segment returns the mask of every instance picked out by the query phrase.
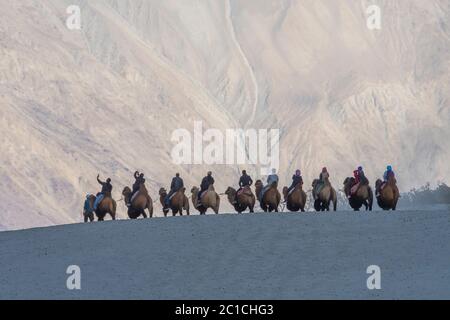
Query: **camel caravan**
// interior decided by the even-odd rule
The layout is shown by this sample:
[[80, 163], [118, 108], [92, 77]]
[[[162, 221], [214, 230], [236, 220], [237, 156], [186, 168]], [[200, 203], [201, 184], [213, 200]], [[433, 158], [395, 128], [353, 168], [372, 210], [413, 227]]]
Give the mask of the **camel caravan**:
[[[291, 185], [282, 188], [282, 193], [278, 192], [279, 178], [274, 168], [268, 177], [265, 186], [262, 180], [257, 180], [254, 184], [255, 193], [252, 189], [253, 181], [244, 169], [238, 183], [239, 189], [229, 186], [223, 194], [218, 194], [214, 187], [214, 179], [210, 171], [201, 181], [200, 187], [195, 186], [191, 188], [190, 201], [184, 183], [178, 172], [172, 180], [169, 192], [164, 188], [159, 189], [159, 200], [165, 218], [171, 212], [174, 217], [178, 215], [190, 215], [190, 202], [201, 215], [205, 215], [209, 210], [218, 215], [222, 196], [226, 196], [228, 201], [237, 213], [249, 212], [254, 214], [257, 201], [263, 212], [283, 212], [285, 208], [291, 212], [307, 212], [308, 193], [311, 193], [312, 206], [316, 212], [331, 211], [337, 211], [337, 192], [332, 186], [327, 168], [323, 168], [318, 178], [312, 182], [312, 190], [304, 191], [301, 171], [297, 169], [293, 176]], [[131, 188], [126, 186], [122, 192], [123, 200], [127, 208], [127, 214], [130, 219], [145, 218], [152, 218], [154, 211], [154, 203], [145, 185], [145, 177], [143, 173], [135, 172], [134, 177], [135, 181]], [[83, 209], [84, 222], [93, 222], [96, 216], [99, 221], [103, 221], [108, 214], [112, 220], [116, 219], [117, 202], [111, 196], [113, 187], [110, 178], [102, 182], [98, 174], [97, 181], [101, 186], [101, 191], [97, 195], [87, 194]], [[369, 211], [373, 210], [374, 193], [362, 167], [358, 167], [353, 173], [353, 177], [347, 177], [343, 183], [343, 190], [350, 206], [355, 211], [360, 211], [362, 207]], [[391, 166], [387, 167], [382, 179], [377, 179], [375, 186], [375, 196], [379, 207], [383, 210], [396, 210], [400, 195], [394, 172]]]

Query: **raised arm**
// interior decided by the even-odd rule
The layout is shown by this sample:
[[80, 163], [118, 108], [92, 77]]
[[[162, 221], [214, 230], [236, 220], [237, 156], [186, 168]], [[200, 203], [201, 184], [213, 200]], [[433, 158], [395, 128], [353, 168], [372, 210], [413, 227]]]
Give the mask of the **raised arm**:
[[101, 181], [99, 177], [99, 176], [98, 174], [97, 179], [98, 183], [103, 186], [104, 184], [105, 183]]

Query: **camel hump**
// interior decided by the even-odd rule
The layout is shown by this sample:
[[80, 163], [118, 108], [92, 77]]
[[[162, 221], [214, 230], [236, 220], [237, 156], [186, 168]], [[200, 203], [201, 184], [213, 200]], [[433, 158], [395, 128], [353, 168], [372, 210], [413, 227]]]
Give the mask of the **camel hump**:
[[149, 194], [148, 193], [148, 191], [145, 185], [146, 184], [141, 183], [139, 189], [139, 193]]

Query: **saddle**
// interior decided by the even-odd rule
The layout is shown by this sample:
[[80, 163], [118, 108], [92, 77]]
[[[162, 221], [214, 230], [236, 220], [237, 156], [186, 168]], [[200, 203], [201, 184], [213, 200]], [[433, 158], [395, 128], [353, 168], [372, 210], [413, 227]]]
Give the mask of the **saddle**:
[[249, 186], [247, 186], [243, 188], [238, 191], [237, 194], [239, 196], [244, 194], [250, 196], [252, 196], [252, 194], [251, 190]]
[[299, 191], [302, 187], [302, 183], [301, 182], [299, 183], [292, 188], [288, 193], [288, 197], [289, 196], [298, 188], [299, 188]]
[[208, 192], [208, 190], [205, 190], [201, 192], [200, 195], [200, 202]]
[[352, 186], [350, 191], [350, 195], [355, 195], [357, 192], [361, 184], [362, 183], [358, 183]]
[[178, 192], [174, 192], [169, 198], [169, 201], [173, 199], [172, 198], [180, 191], [176, 191]]
[[111, 198], [111, 194], [110, 193], [102, 194], [103, 193], [98, 193], [96, 197], [94, 202], [93, 209], [96, 211], [102, 202], [107, 198]]
[[139, 190], [133, 194], [130, 200], [130, 203], [132, 203], [136, 198], [139, 194], [140, 193]]

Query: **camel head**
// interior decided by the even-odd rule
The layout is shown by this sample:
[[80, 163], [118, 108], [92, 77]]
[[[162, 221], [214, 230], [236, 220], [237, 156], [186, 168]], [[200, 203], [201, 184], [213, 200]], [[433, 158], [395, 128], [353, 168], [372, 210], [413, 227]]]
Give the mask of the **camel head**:
[[165, 197], [167, 194], [167, 192], [165, 188], [161, 188], [159, 191], [159, 195], [163, 197]]
[[344, 186], [351, 185], [353, 185], [355, 181], [355, 178], [351, 177], [347, 177], [343, 183]]
[[375, 184], [375, 185], [378, 190], [381, 185], [382, 185], [383, 181], [380, 179], [378, 179]]
[[199, 193], [199, 188], [194, 186], [193, 188], [192, 186], [191, 193], [194, 195]]
[[122, 195], [126, 197], [131, 194], [132, 191], [131, 190], [129, 187], [125, 187], [122, 192]]
[[234, 196], [236, 192], [236, 190], [234, 188], [230, 187], [229, 186], [225, 192], [226, 195]]

